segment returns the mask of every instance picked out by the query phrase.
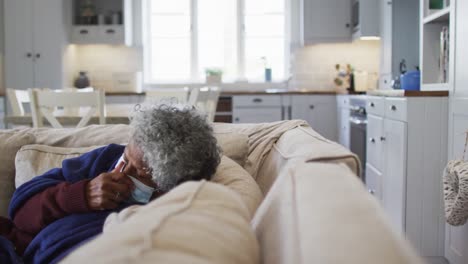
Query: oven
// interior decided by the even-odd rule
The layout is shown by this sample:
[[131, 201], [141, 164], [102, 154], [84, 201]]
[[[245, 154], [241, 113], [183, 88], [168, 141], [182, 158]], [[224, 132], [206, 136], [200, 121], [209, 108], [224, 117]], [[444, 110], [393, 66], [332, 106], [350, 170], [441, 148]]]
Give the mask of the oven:
[[350, 150], [358, 156], [361, 162], [363, 168], [361, 174], [361, 178], [365, 183], [365, 174], [364, 165], [366, 161], [367, 124], [366, 101], [367, 101], [365, 96], [352, 96], [350, 99], [350, 115], [349, 119], [350, 127]]

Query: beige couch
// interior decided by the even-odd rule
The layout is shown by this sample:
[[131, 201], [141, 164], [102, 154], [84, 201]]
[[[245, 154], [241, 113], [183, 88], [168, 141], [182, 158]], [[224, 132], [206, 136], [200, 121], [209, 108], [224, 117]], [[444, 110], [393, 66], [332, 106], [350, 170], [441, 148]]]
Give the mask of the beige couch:
[[[243, 217], [238, 221], [249, 221], [251, 226], [245, 232], [251, 231], [253, 235], [240, 235], [226, 230], [243, 230], [245, 226], [229, 223], [219, 237], [227, 237], [226, 246], [241, 240], [244, 245], [250, 245], [246, 251], [237, 253], [250, 256], [229, 261], [226, 255], [218, 254], [223, 263], [258, 262], [265, 263], [422, 263], [407, 242], [391, 228], [379, 204], [366, 190], [359, 178], [360, 166], [358, 159], [343, 147], [322, 137], [300, 120], [273, 123], [237, 125], [229, 124], [214, 124], [216, 136], [225, 154], [243, 167], [254, 180], [251, 185], [244, 177], [243, 184], [249, 183], [250, 187], [231, 187], [240, 199], [235, 201], [227, 193], [226, 204], [216, 205], [205, 196], [209, 203], [194, 203], [194, 207], [233, 208], [238, 202], [244, 204], [246, 209], [237, 210]], [[129, 129], [125, 125], [95, 126], [71, 130], [31, 129], [0, 131], [0, 214], [5, 216], [8, 203], [15, 186], [24, 183], [29, 177], [25, 171], [40, 171], [41, 162], [35, 162], [39, 152], [42, 159], [51, 154], [42, 146], [30, 146], [35, 144], [67, 148], [79, 148], [105, 145], [111, 143], [123, 143], [127, 141]], [[87, 257], [93, 260], [91, 248], [101, 248], [103, 253], [108, 243], [118, 243], [118, 238], [106, 239], [112, 237], [112, 232], [97, 240], [93, 246], [80, 248], [68, 259], [68, 263], [78, 263]], [[187, 263], [187, 259], [179, 258], [176, 262], [171, 254], [165, 254], [162, 263]], [[168, 198], [150, 206], [166, 206], [170, 212], [174, 203]], [[124, 212], [128, 215], [115, 215], [113, 221], [123, 221], [134, 212]], [[65, 153], [55, 150], [53, 154], [80, 155], [76, 149]], [[194, 263], [218, 263], [212, 256], [210, 261], [188, 261]], [[225, 192], [209, 185], [206, 189], [216, 193]], [[256, 202], [256, 193], [259, 188], [263, 200]], [[181, 186], [179, 193], [188, 193], [189, 187]], [[236, 217], [226, 217], [236, 210], [223, 213], [227, 221]], [[134, 217], [134, 225], [143, 219]], [[115, 263], [115, 259], [102, 262]], [[123, 236], [120, 231], [113, 235]], [[34, 169], [27, 164], [36, 164]], [[197, 248], [197, 257], [202, 249]], [[227, 181], [218, 182], [233, 185]], [[173, 194], [175, 201], [180, 198]], [[202, 185], [195, 187], [199, 191]]]

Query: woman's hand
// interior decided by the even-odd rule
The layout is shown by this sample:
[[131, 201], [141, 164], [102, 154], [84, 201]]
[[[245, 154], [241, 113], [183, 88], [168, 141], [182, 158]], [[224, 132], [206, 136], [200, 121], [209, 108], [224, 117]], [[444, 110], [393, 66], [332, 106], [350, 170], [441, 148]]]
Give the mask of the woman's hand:
[[86, 189], [86, 195], [88, 206], [91, 210], [109, 210], [117, 208], [119, 204], [130, 196], [131, 192], [134, 187], [133, 183], [121, 170], [125, 164], [122, 161], [112, 172], [102, 173], [87, 184]]

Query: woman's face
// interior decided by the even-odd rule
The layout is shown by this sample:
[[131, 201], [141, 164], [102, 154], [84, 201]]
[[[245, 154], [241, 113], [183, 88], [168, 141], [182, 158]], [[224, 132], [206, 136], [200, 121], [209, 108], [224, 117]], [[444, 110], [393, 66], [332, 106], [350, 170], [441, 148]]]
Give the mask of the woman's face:
[[143, 152], [137, 147], [131, 143], [127, 145], [124, 151], [123, 157], [125, 165], [122, 171], [125, 175], [131, 176], [137, 179], [146, 185], [155, 188], [158, 186], [152, 181], [151, 171], [150, 170], [143, 160]]

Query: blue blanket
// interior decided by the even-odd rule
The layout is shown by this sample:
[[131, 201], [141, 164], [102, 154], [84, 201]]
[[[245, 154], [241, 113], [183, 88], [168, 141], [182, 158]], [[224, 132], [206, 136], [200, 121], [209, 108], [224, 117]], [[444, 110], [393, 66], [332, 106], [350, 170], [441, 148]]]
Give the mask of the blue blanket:
[[[52, 223], [42, 230], [30, 243], [22, 257], [25, 263], [55, 263], [59, 261], [71, 251], [84, 242], [89, 240], [101, 233], [105, 219], [110, 213], [121, 210], [129, 204], [112, 211], [103, 211], [81, 214], [74, 214], [58, 220]], [[9, 209], [9, 218], [13, 219], [17, 210], [21, 207], [23, 203], [33, 196], [49, 187], [54, 186], [64, 181], [74, 183], [84, 179], [91, 179], [104, 172], [107, 172], [113, 169], [123, 152], [125, 147], [120, 145], [111, 144], [111, 145], [94, 150], [76, 158], [64, 160], [61, 169], [53, 169], [38, 177], [24, 184], [16, 190], [12, 198]], [[8, 252], [7, 243], [2, 243], [0, 239], [0, 254], [3, 252]]]

